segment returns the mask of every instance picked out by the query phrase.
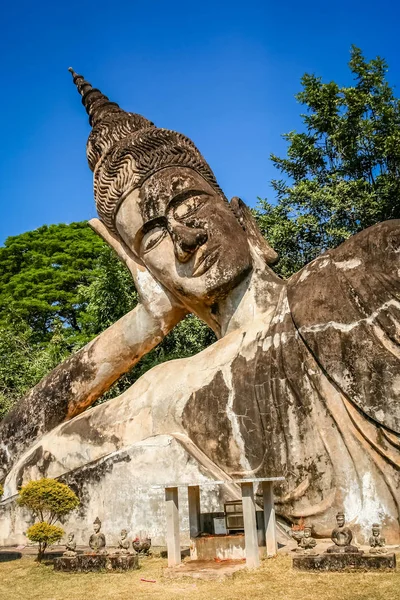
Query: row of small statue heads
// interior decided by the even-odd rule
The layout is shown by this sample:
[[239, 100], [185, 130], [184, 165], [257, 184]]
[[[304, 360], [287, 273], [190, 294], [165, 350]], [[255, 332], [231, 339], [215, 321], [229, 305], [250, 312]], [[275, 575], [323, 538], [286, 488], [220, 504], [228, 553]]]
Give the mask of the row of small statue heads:
[[[327, 548], [326, 553], [360, 553], [359, 548], [351, 543], [353, 539], [353, 534], [350, 528], [345, 525], [345, 515], [342, 511], [336, 515], [337, 527], [333, 529], [331, 536], [334, 545]], [[296, 540], [298, 545], [296, 551], [307, 554], [317, 554], [314, 550], [317, 542], [312, 536], [312, 527], [304, 527], [303, 531], [292, 532], [292, 537]], [[369, 552], [372, 554], [381, 554], [387, 552], [385, 539], [381, 534], [381, 527], [379, 523], [374, 523], [369, 541], [370, 548]]]
[[[137, 535], [132, 541], [132, 545], [133, 553], [130, 549], [130, 541], [128, 538], [128, 532], [126, 529], [122, 529], [117, 543], [117, 548], [113, 550], [113, 554], [126, 554], [139, 553], [148, 555], [151, 547], [151, 539], [147, 537], [140, 539]], [[108, 554], [106, 547], [106, 539], [104, 533], [101, 532], [101, 520], [97, 517], [92, 525], [94, 530], [89, 539], [89, 546], [92, 552], [96, 554]], [[64, 556], [76, 556], [76, 543], [74, 533], [70, 533], [68, 539]]]

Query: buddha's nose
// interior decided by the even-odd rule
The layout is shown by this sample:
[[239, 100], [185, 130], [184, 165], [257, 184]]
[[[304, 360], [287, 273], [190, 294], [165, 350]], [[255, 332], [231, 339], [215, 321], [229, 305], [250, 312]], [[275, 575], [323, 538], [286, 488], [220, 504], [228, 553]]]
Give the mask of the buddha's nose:
[[196, 250], [206, 242], [208, 238], [207, 232], [203, 229], [184, 226], [175, 224], [171, 233], [174, 244], [174, 250], [176, 258], [183, 263], [187, 262]]

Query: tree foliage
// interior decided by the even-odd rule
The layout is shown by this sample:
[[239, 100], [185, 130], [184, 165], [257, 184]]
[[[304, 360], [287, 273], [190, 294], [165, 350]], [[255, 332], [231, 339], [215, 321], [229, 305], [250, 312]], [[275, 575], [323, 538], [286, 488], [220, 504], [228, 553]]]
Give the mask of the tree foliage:
[[73, 223], [69, 225], [64, 224], [44, 226], [17, 236], [9, 237], [0, 251], [0, 322], [8, 324], [22, 319], [36, 335], [38, 340], [48, 339], [60, 321], [74, 332], [80, 332], [79, 316], [86, 304], [79, 302], [77, 291], [80, 286], [89, 285], [96, 277], [96, 265], [99, 254], [104, 247], [102, 240], [84, 223]]
[[41, 522], [45, 522], [52, 524], [76, 508], [79, 504], [79, 500], [75, 493], [68, 486], [50, 478], [43, 478], [39, 480], [32, 480], [19, 489], [18, 505], [28, 508]]
[[311, 74], [305, 74], [302, 79], [302, 90], [296, 98], [307, 110], [303, 115], [304, 132], [293, 131], [283, 136], [288, 143], [287, 155], [284, 159], [272, 154], [271, 159], [284, 178], [272, 181], [277, 200], [275, 204], [262, 200], [256, 214], [260, 227], [281, 257], [278, 267], [279, 273], [289, 276], [325, 250], [336, 246], [353, 234], [380, 221], [400, 217], [400, 103], [386, 79], [387, 64], [380, 56], [367, 62], [360, 49], [352, 46], [349, 66], [354, 84], [340, 87], [336, 82], [324, 83], [321, 78]]
[[54, 324], [54, 329], [51, 337], [48, 341], [39, 343], [29, 326], [23, 320], [7, 325], [0, 325], [0, 419], [4, 416], [16, 401], [20, 398], [58, 364], [70, 354], [70, 348], [65, 335], [65, 331], [60, 322]]
[[63, 484], [54, 479], [46, 478], [29, 482], [20, 488], [17, 502], [19, 506], [24, 507], [31, 511], [34, 516], [39, 522], [31, 526], [27, 532], [27, 537], [32, 541], [39, 543], [38, 561], [40, 562], [47, 546], [52, 543], [59, 540], [64, 534], [64, 529], [53, 524], [76, 508], [79, 504], [79, 500], [75, 493], [65, 484]]
[[44, 522], [38, 522], [28, 528], [26, 535], [30, 541], [38, 543], [39, 547], [37, 561], [41, 562], [46, 549], [50, 545], [60, 540], [63, 536], [65, 532], [61, 527]]

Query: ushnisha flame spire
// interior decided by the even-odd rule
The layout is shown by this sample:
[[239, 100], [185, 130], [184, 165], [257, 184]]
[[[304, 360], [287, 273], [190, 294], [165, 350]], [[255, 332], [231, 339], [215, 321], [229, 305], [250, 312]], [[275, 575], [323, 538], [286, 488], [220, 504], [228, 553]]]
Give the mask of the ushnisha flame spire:
[[83, 76], [78, 74], [70, 66], [68, 69], [72, 75], [75, 84], [79, 93], [82, 97], [82, 103], [84, 106], [89, 117], [89, 122], [92, 127], [103, 119], [105, 115], [109, 115], [112, 113], [126, 113], [119, 106], [118, 104], [109, 100], [101, 91], [96, 88], [93, 88], [91, 84], [85, 80]]

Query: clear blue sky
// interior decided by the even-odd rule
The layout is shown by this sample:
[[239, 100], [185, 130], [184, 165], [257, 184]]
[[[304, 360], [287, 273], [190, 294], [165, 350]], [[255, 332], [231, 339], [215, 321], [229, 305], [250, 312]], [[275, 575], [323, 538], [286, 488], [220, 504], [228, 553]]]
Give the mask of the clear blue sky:
[[0, 195], [2, 210], [0, 240], [47, 223], [79, 221], [95, 215], [90, 172], [86, 164], [85, 147], [89, 126], [82, 106], [67, 69], [70, 65], [125, 109], [141, 113], [160, 126], [181, 131], [193, 139], [213, 168], [227, 196], [239, 195], [250, 205], [255, 206], [257, 196], [271, 196], [269, 182], [276, 174], [269, 160], [269, 153], [284, 154], [285, 146], [279, 135], [300, 126], [300, 109], [294, 98], [302, 74], [306, 71], [346, 84], [350, 82], [347, 65], [351, 43], [360, 46], [369, 58], [381, 55], [390, 63], [389, 80], [400, 90], [400, 73], [398, 42], [399, 4], [393, 1], [379, 5], [368, 0], [342, 2], [248, 0], [244, 2], [207, 0], [201, 2], [124, 0], [119, 1], [15, 2], [8, 0], [2, 7], [0, 45], [2, 90], [0, 101], [1, 132], [0, 159]]

